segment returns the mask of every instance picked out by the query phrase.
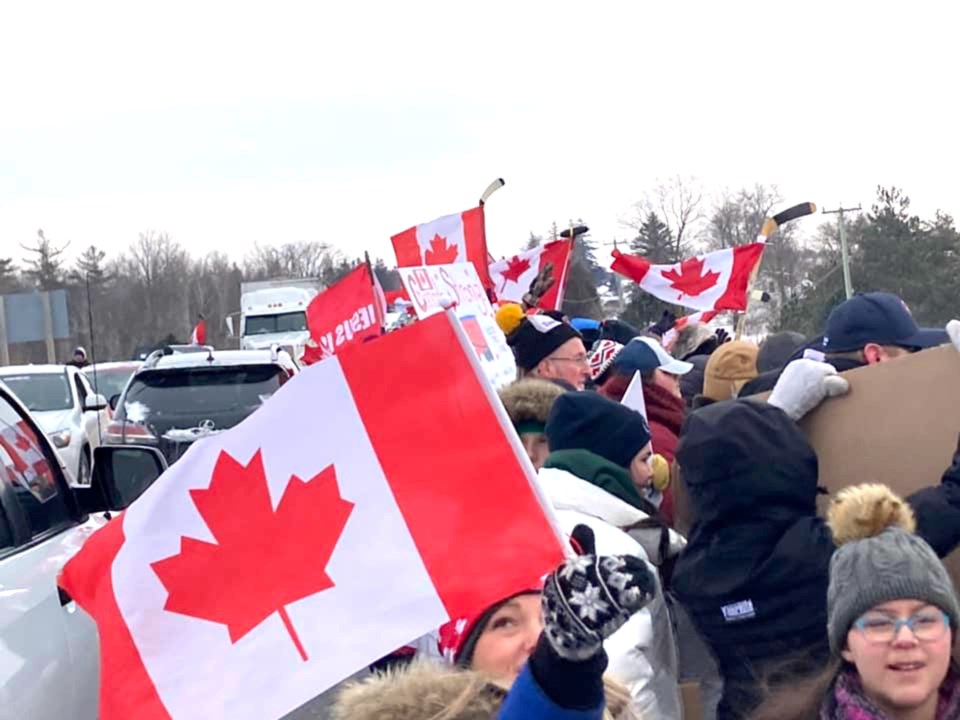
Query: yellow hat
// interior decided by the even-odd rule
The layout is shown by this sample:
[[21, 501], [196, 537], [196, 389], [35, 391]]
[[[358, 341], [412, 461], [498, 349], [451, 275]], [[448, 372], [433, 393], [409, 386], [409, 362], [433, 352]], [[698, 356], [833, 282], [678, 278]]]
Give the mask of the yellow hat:
[[703, 396], [717, 402], [734, 398], [745, 383], [758, 376], [758, 372], [756, 363], [759, 350], [755, 344], [744, 341], [732, 341], [722, 345], [710, 355], [704, 371]]
[[495, 317], [498, 325], [505, 335], [510, 336], [519, 326], [525, 317], [525, 314], [521, 305], [514, 303], [507, 303], [500, 307], [496, 312]]

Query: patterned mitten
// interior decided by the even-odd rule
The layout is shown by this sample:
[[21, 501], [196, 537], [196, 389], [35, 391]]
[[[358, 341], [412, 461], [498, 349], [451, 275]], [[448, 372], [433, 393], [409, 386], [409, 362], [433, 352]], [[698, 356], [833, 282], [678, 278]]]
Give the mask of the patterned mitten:
[[632, 556], [596, 556], [593, 531], [585, 525], [578, 525], [573, 531], [573, 539], [585, 553], [569, 560], [549, 576], [543, 592], [544, 633], [551, 646], [559, 656], [568, 660], [581, 661], [590, 658], [601, 649], [603, 641], [615, 632], [636, 612], [644, 607], [654, 598], [656, 591], [656, 578], [642, 559]]

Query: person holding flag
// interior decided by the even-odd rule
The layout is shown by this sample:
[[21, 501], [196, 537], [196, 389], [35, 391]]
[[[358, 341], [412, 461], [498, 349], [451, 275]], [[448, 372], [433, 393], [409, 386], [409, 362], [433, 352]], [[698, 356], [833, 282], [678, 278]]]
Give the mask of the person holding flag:
[[573, 542], [584, 553], [561, 564], [541, 586], [516, 592], [476, 614], [451, 621], [440, 629], [440, 645], [446, 664], [418, 661], [398, 672], [378, 675], [343, 689], [333, 709], [332, 720], [379, 720], [387, 716], [395, 720], [472, 720], [476, 718], [563, 720], [640, 720], [626, 688], [603, 675], [608, 662], [603, 642], [655, 597], [656, 577], [642, 560], [634, 556], [597, 556], [593, 531], [583, 524], [574, 529]]

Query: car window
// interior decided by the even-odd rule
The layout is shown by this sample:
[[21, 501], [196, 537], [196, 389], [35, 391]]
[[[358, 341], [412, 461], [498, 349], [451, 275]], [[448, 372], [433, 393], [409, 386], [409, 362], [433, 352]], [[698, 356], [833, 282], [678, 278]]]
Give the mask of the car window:
[[150, 422], [161, 416], [174, 416], [188, 414], [201, 415], [226, 411], [236, 411], [244, 415], [257, 408], [278, 389], [286, 378], [283, 369], [275, 365], [248, 366], [145, 371], [135, 376], [126, 392], [123, 407], [118, 409], [117, 419], [127, 419], [133, 422]]
[[100, 370], [98, 369], [95, 376], [91, 370], [84, 371], [95, 391], [101, 394], [108, 400], [114, 396], [121, 394], [129, 378], [133, 374], [133, 369], [120, 369]]
[[73, 405], [73, 396], [65, 373], [45, 373], [4, 375], [0, 378], [20, 400], [24, 404], [33, 412], [53, 411], [71, 409]]
[[245, 320], [244, 334], [248, 335], [265, 334], [284, 332], [297, 332], [307, 330], [305, 311], [299, 311], [274, 315], [247, 316]]
[[6, 399], [0, 396], [0, 481], [6, 485], [6, 489], [12, 489], [20, 508], [27, 519], [32, 535], [37, 536], [59, 527], [69, 525], [72, 521], [65, 494], [58, 485], [53, 458], [38, 439], [32, 427]]

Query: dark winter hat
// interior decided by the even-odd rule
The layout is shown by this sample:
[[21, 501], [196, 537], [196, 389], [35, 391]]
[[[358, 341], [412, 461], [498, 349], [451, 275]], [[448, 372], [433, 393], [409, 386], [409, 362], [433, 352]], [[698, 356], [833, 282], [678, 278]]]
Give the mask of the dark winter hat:
[[923, 349], [950, 342], [945, 330], [919, 328], [905, 303], [895, 294], [880, 292], [872, 292], [857, 295], [835, 307], [828, 317], [820, 349], [827, 353], [852, 351], [861, 349], [868, 343]]
[[784, 331], [770, 335], [761, 343], [757, 359], [757, 369], [760, 374], [784, 367], [791, 358], [795, 351], [806, 343], [806, 339], [801, 333], [790, 331]]
[[580, 337], [579, 333], [571, 326], [546, 315], [534, 315], [526, 318], [508, 339], [514, 350], [518, 366], [525, 371], [529, 371], [537, 367], [540, 362], [569, 340]]
[[652, 438], [646, 421], [640, 413], [591, 391], [565, 393], [555, 401], [546, 425], [546, 431], [550, 451], [577, 449], [588, 450], [623, 468], [629, 468], [632, 460]]
[[847, 634], [855, 621], [870, 609], [887, 602], [906, 599], [924, 601], [939, 608], [949, 616], [952, 629], [956, 630], [960, 621], [960, 606], [949, 575], [934, 551], [923, 539], [913, 534], [916, 524], [913, 512], [909, 505], [883, 484], [865, 484], [844, 489], [833, 502], [828, 512], [828, 522], [838, 547], [831, 558], [828, 594], [828, 632], [831, 648], [836, 654], [845, 646]]
[[610, 339], [622, 345], [624, 345], [634, 338], [639, 336], [639, 331], [631, 325], [621, 320], [615, 319], [604, 320], [601, 325], [600, 332], [600, 339]]
[[518, 434], [529, 433], [543, 433], [551, 409], [556, 399], [565, 392], [564, 388], [551, 381], [534, 378], [526, 378], [514, 382], [499, 391], [500, 398]]

